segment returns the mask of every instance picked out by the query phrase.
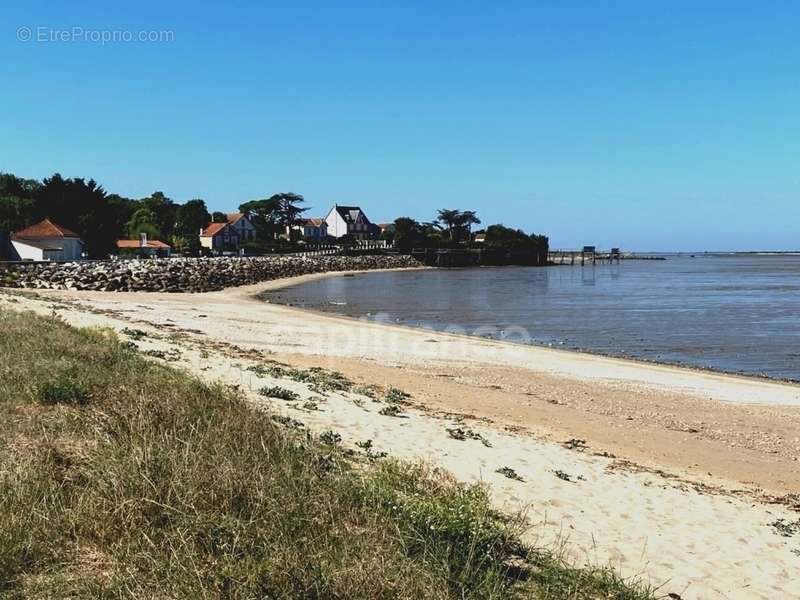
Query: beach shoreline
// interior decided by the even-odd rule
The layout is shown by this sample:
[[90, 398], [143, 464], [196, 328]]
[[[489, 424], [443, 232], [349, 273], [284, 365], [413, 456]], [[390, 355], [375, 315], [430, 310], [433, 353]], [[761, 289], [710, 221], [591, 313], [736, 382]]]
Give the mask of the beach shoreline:
[[[176, 364], [209, 381], [224, 381], [264, 406], [258, 388], [277, 384], [301, 392], [294, 382], [264, 380], [249, 369], [260, 361], [276, 361], [299, 369], [318, 367], [340, 371], [361, 386], [396, 387], [412, 395], [403, 419], [379, 415], [377, 406], [333, 394], [314, 410], [279, 402], [268, 407], [319, 432], [331, 430], [341, 434], [345, 444], [372, 439], [377, 448], [405, 461], [423, 461], [445, 468], [462, 481], [486, 483], [499, 509], [529, 513], [532, 536], [544, 544], [564, 544], [566, 556], [579, 563], [612, 565], [628, 576], [641, 576], [657, 585], [666, 581], [683, 598], [792, 598], [788, 573], [800, 567], [799, 539], [779, 537], [769, 524], [777, 519], [796, 520], [800, 506], [799, 386], [772, 381], [517, 344], [373, 322], [265, 302], [258, 294], [319, 277], [349, 276], [360, 271], [308, 275], [201, 294], [5, 290], [0, 296], [0, 307], [57, 314], [73, 325], [110, 327], [124, 338], [131, 329], [147, 332], [138, 347], [175, 357]], [[473, 431], [491, 444], [454, 439], [449, 430]], [[495, 472], [507, 466], [523, 477], [520, 483]]]
[[[705, 367], [682, 362], [676, 362], [583, 349], [554, 347], [541, 342], [524, 343], [484, 336], [456, 333], [448, 331], [408, 324], [369, 321], [389, 327], [394, 327], [459, 337], [470, 339], [481, 338], [504, 344], [526, 346], [538, 348], [557, 353], [565, 353], [617, 360], [631, 363], [676, 368], [692, 372], [719, 375], [753, 381], [773, 382], [797, 387], [800, 400], [800, 379], [783, 378], [753, 373], [745, 373], [710, 367]], [[338, 276], [349, 277], [373, 273], [424, 270], [428, 271], [435, 270], [429, 266], [417, 268], [340, 271], [308, 274], [279, 279], [248, 286], [247, 295], [253, 300], [279, 305], [291, 309], [315, 314], [321, 316], [335, 317], [363, 323], [361, 318], [340, 313], [334, 310], [322, 310], [311, 307], [301, 307], [290, 303], [274, 302], [270, 299], [269, 294], [311, 282]], [[500, 268], [532, 268], [519, 266], [483, 266], [467, 268], [493, 269]]]

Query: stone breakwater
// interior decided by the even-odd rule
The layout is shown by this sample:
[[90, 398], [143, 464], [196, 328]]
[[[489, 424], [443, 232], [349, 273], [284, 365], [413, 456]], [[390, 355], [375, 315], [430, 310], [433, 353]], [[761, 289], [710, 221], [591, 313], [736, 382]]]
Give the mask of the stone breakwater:
[[47, 264], [15, 264], [0, 272], [0, 286], [23, 288], [71, 290], [163, 292], [205, 292], [295, 276], [325, 272], [405, 268], [422, 266], [418, 261], [408, 256], [371, 255], [367, 256], [282, 256], [260, 257], [182, 258], [157, 260], [147, 259], [139, 260], [59, 263]]

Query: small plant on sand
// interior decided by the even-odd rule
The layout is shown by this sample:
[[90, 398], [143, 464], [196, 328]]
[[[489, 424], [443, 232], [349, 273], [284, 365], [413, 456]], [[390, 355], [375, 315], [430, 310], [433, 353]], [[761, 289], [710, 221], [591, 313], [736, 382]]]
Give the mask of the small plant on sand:
[[121, 333], [136, 341], [140, 340], [143, 338], [147, 337], [147, 333], [139, 329], [125, 327], [121, 331]]
[[373, 443], [371, 439], [367, 440], [362, 442], [356, 442], [356, 446], [362, 449], [365, 453], [368, 458], [373, 460], [387, 457], [388, 455], [385, 451], [377, 452], [373, 451]]
[[396, 405], [392, 405], [382, 408], [379, 412], [380, 415], [392, 417], [399, 417], [403, 416], [402, 409]]
[[800, 519], [793, 522], [780, 518], [775, 521], [768, 524], [779, 534], [784, 537], [791, 537], [800, 532]]
[[258, 393], [263, 396], [287, 401], [295, 401], [299, 400], [299, 395], [295, 392], [279, 386], [272, 386], [270, 387], [264, 387], [260, 389]]
[[582, 451], [586, 449], [587, 445], [586, 440], [582, 439], [571, 438], [563, 444], [566, 449], [573, 450]]
[[253, 372], [260, 376], [270, 376], [276, 378], [290, 379], [298, 382], [307, 383], [310, 390], [320, 394], [330, 391], [350, 391], [354, 383], [340, 372], [327, 370], [319, 367], [312, 367], [308, 369], [300, 369], [281, 364], [273, 364], [248, 366], [248, 370]]
[[390, 387], [387, 391], [384, 398], [385, 402], [392, 404], [399, 404], [404, 405], [408, 404], [411, 397], [411, 395], [399, 389], [394, 387]]
[[500, 474], [510, 479], [512, 479], [521, 482], [525, 480], [513, 469], [509, 467], [505, 466], [504, 467], [497, 469], [496, 473]]
[[42, 384], [39, 388], [38, 394], [41, 403], [49, 405], [84, 405], [89, 401], [90, 397], [88, 390], [79, 383], [66, 376], [62, 375], [54, 380]]
[[562, 480], [569, 482], [573, 482], [577, 480], [584, 481], [585, 479], [584, 477], [579, 475], [573, 479], [571, 475], [561, 470], [554, 470], [553, 472], [555, 476]]
[[150, 357], [157, 358], [167, 361], [176, 361], [180, 359], [181, 353], [176, 349], [161, 350], [153, 349], [148, 350], [144, 350], [143, 354]]
[[312, 411], [316, 411], [320, 409], [318, 403], [310, 400], [304, 403], [303, 402], [302, 408], [306, 410]]
[[341, 443], [342, 439], [341, 435], [331, 430], [328, 430], [319, 435], [320, 441], [328, 445], [334, 446]]
[[354, 383], [341, 373], [337, 371], [331, 371], [316, 367], [312, 367], [305, 372], [303, 381], [309, 382], [309, 387], [313, 392], [321, 393], [331, 391], [350, 391]]
[[288, 429], [302, 429], [306, 426], [302, 422], [285, 415], [271, 415], [271, 419], [275, 422], [279, 424]]
[[367, 397], [374, 400], [378, 398], [378, 394], [375, 386], [369, 385], [359, 385], [361, 386], [356, 386], [351, 389], [351, 393]]
[[491, 447], [491, 443], [480, 434], [468, 428], [446, 428], [451, 438], [461, 441], [468, 439], [481, 441], [484, 446]]

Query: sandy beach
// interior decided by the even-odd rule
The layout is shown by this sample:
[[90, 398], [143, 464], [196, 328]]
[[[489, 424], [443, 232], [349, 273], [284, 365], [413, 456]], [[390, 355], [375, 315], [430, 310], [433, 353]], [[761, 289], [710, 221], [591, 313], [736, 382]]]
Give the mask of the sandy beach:
[[[800, 521], [800, 387], [784, 383], [425, 331], [303, 311], [258, 300], [258, 293], [296, 282], [297, 278], [202, 294], [50, 292], [0, 294], [0, 307], [55, 313], [74, 325], [140, 329], [147, 334], [135, 343], [143, 350], [161, 350], [202, 378], [237, 386], [252, 402], [296, 419], [315, 431], [336, 430], [348, 446], [371, 439], [376, 449], [399, 459], [427, 461], [450, 471], [462, 481], [487, 483], [498, 508], [526, 511], [531, 539], [547, 545], [559, 545], [568, 558], [578, 563], [610, 564], [627, 576], [641, 578], [680, 598], [800, 598], [800, 534], [780, 526]], [[299, 367], [317, 366], [341, 371], [360, 384], [400, 388], [412, 397], [400, 417], [380, 415], [381, 406], [362, 394], [333, 393], [321, 398], [302, 383], [257, 374], [248, 369], [268, 359]], [[280, 385], [298, 392], [302, 402], [269, 401], [256, 393], [264, 385]], [[456, 439], [448, 429], [470, 431], [475, 439]], [[521, 481], [496, 472], [504, 467], [512, 468]]]

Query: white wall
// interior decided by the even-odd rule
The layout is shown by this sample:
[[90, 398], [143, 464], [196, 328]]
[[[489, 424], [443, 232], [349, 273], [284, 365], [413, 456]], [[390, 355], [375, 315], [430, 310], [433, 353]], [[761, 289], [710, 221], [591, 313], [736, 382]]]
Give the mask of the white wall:
[[328, 214], [325, 219], [327, 226], [327, 233], [332, 236], [338, 238], [348, 234], [347, 225], [334, 206]]
[[43, 260], [43, 250], [23, 243], [19, 241], [12, 241], [12, 245], [19, 256], [21, 260], [28, 260], [39, 261]]
[[12, 244], [21, 260], [29, 260], [40, 261], [44, 260], [63, 261], [70, 261], [82, 259], [83, 245], [80, 240], [73, 238], [35, 239], [31, 241], [38, 244], [63, 248], [59, 251], [43, 250], [33, 245], [28, 244], [23, 240], [12, 240]]

